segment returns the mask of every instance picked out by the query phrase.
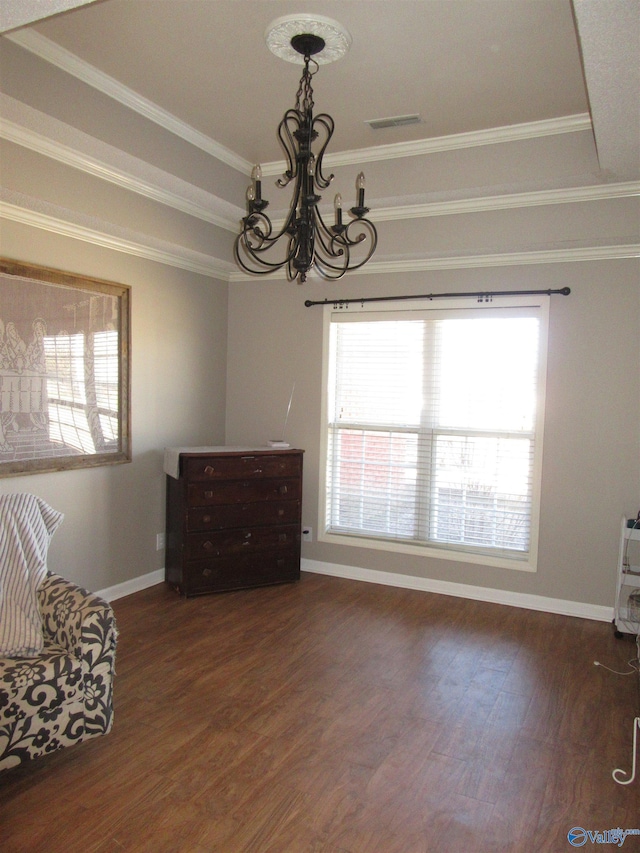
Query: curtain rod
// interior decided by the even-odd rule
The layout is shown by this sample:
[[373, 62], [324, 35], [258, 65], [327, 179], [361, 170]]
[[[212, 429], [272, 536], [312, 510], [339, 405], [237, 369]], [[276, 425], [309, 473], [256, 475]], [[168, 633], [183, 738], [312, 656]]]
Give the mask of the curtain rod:
[[522, 295], [526, 296], [537, 295], [558, 295], [567, 296], [572, 292], [568, 286], [560, 289], [534, 290], [500, 291], [490, 291], [455, 293], [437, 293], [413, 295], [389, 296], [362, 298], [325, 299], [321, 301], [305, 300], [305, 307], [311, 307], [319, 305], [333, 305], [340, 308], [348, 307], [351, 302], [362, 304], [372, 302], [410, 300], [423, 299], [431, 300], [442, 298], [463, 298], [476, 297], [479, 302], [489, 302], [495, 296], [501, 296]]

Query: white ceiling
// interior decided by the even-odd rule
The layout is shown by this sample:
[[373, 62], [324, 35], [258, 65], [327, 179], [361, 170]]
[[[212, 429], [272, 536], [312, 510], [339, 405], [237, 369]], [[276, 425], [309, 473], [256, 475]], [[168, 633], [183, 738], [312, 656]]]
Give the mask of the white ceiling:
[[0, 32], [6, 32], [79, 6], [85, 6], [97, 0], [4, 0], [0, 6]]
[[[2, 30], [14, 30], [31, 21], [24, 31], [33, 30], [248, 161], [273, 161], [282, 157], [275, 130], [282, 113], [293, 105], [301, 68], [274, 57], [264, 43], [264, 31], [275, 18], [296, 12], [313, 13], [334, 18], [349, 30], [354, 42], [345, 58], [321, 67], [314, 82], [316, 111], [329, 111], [337, 123], [331, 151], [345, 151], [578, 115], [592, 111], [602, 168], [616, 180], [639, 178], [639, 8], [637, 0], [508, 0], [273, 0], [105, 0], [80, 5], [82, 0], [3, 0]], [[372, 131], [366, 120], [417, 113], [423, 121], [413, 126]], [[573, 4], [579, 27], [575, 27]]]
[[601, 168], [614, 177], [638, 178], [640, 174], [640, 3], [636, 0], [617, 0], [605, 3], [601, 0], [574, 0], [577, 23], [591, 108], [592, 119]]

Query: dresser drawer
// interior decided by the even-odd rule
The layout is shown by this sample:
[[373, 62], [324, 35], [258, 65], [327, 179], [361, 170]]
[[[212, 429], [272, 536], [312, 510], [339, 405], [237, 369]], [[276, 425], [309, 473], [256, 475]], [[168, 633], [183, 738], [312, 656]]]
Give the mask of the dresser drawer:
[[301, 480], [297, 479], [254, 479], [227, 481], [222, 488], [222, 484], [197, 482], [188, 484], [187, 491], [187, 499], [188, 507], [239, 504], [265, 501], [277, 501], [288, 500], [297, 501], [301, 499]]
[[224, 557], [209, 561], [189, 563], [185, 567], [182, 585], [187, 595], [196, 595], [216, 591], [224, 591], [296, 581], [300, 578], [299, 558], [294, 554], [278, 555], [262, 554], [230, 558]]
[[284, 551], [295, 548], [300, 540], [300, 528], [295, 525], [228, 529], [203, 533], [191, 533], [186, 538], [186, 559], [191, 560], [250, 552], [279, 549]]
[[188, 481], [201, 480], [205, 481], [256, 478], [283, 477], [299, 477], [301, 473], [301, 456], [296, 454], [290, 455], [250, 455], [208, 457], [204, 458], [194, 457], [186, 457], [184, 461], [184, 474]]
[[286, 524], [296, 523], [300, 516], [300, 501], [264, 501], [245, 504], [190, 508], [187, 513], [187, 530], [190, 532], [257, 525]]

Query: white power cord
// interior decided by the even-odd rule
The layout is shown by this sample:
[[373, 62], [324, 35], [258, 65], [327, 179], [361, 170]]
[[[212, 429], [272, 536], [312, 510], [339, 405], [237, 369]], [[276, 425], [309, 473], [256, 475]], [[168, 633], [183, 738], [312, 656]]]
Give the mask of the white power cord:
[[624, 676], [628, 676], [640, 672], [640, 662], [636, 657], [627, 662], [631, 670], [627, 672], [621, 672], [613, 669], [603, 664], [598, 661], [593, 662], [594, 666], [598, 666], [603, 668], [617, 675]]
[[[632, 764], [632, 768], [630, 773], [619, 768], [616, 768], [612, 773], [613, 780], [621, 785], [629, 785], [634, 781], [636, 774], [637, 740], [638, 731], [640, 730], [640, 717], [635, 717], [633, 725], [633, 743]], [[628, 776], [629, 778], [625, 780], [621, 777]]]

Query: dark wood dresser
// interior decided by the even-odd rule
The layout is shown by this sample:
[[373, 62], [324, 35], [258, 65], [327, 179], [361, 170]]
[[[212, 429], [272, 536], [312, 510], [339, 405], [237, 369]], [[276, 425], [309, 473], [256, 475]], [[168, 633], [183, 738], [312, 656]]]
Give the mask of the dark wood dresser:
[[[213, 448], [168, 448], [165, 454], [165, 469], [167, 475], [166, 538], [166, 581], [187, 596], [295, 581], [300, 577], [302, 472], [303, 450], [245, 449], [217, 447]], [[173, 471], [169, 473], [166, 453], [173, 453]]]

